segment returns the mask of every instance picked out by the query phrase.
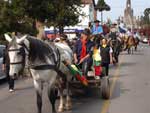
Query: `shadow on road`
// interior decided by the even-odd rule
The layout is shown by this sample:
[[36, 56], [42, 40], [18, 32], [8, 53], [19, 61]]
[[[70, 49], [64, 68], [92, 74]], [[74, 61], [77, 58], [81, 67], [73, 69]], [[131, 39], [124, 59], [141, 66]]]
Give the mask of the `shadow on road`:
[[123, 87], [121, 82], [119, 81], [117, 81], [114, 88], [111, 99], [115, 99], [126, 93], [130, 91], [130, 89], [126, 89]]
[[103, 104], [103, 102], [106, 100], [103, 100], [100, 93], [100, 89], [96, 88], [88, 88], [86, 89], [79, 89], [81, 90], [80, 94], [78, 91], [78, 93], [74, 93], [72, 97], [73, 99], [73, 109], [70, 111], [64, 113], [92, 113], [94, 111], [95, 111], [94, 113], [99, 113]]
[[14, 90], [19, 91], [24, 91], [34, 89], [34, 86], [29, 86], [27, 87], [23, 87], [17, 88]]
[[123, 67], [127, 67], [136, 65], [138, 63], [132, 62], [124, 62], [120, 64], [121, 69]]
[[[125, 77], [130, 75], [124, 74], [119, 74], [119, 78], [122, 77]], [[115, 76], [117, 75], [110, 75], [110, 79], [118, 78], [118, 77]]]
[[118, 63], [117, 65], [110, 65], [110, 69], [116, 70], [116, 69], [121, 67], [121, 68], [126, 67], [133, 66], [137, 64], [138, 63], [132, 62], [124, 62], [120, 64], [119, 63], [119, 67], [118, 68]]

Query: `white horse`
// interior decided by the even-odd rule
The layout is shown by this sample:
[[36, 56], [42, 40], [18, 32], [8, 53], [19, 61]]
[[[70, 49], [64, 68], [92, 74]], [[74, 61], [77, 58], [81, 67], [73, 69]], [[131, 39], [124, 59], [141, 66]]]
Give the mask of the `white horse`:
[[[71, 109], [71, 99], [69, 95], [69, 81], [72, 77], [68, 69], [63, 62], [63, 61], [72, 62], [73, 58], [72, 55], [72, 50], [67, 45], [60, 43], [55, 44], [53, 43], [45, 43], [45, 42], [38, 39], [37, 38], [26, 35], [20, 38], [16, 37], [12, 39], [9, 35], [5, 34], [6, 39], [9, 43], [8, 49], [8, 53], [10, 60], [10, 69], [9, 74], [12, 78], [13, 77], [18, 74], [21, 69], [24, 68], [24, 64], [25, 65], [29, 66], [29, 69], [33, 78], [34, 86], [36, 90], [37, 98], [37, 103], [38, 113], [42, 113], [42, 96], [43, 84], [46, 83], [48, 84], [48, 96], [52, 106], [52, 113], [56, 113], [55, 104], [57, 93], [56, 86], [59, 86], [57, 87], [60, 93], [60, 103], [58, 109], [59, 113], [60, 112], [64, 111], [64, 105], [66, 105], [66, 109]], [[64, 85], [62, 85], [62, 79], [67, 81], [63, 82], [64, 83], [65, 83], [67, 89], [66, 104], [64, 102], [63, 95]]]

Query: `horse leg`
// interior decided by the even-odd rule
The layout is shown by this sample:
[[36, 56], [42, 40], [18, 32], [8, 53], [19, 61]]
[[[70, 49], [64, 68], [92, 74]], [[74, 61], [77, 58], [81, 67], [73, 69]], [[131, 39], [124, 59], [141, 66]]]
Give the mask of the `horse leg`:
[[132, 46], [132, 55], [134, 52], [134, 48]]
[[115, 58], [117, 64], [118, 62], [118, 55], [116, 53]]
[[64, 104], [63, 91], [62, 86], [60, 89], [59, 87], [60, 99], [60, 103], [58, 108], [58, 112], [63, 112], [64, 110]]
[[70, 98], [69, 91], [70, 91], [69, 86], [69, 82], [67, 80], [67, 85], [66, 83], [67, 87], [66, 85], [67, 89], [66, 102], [66, 110], [70, 110], [72, 107], [71, 96]]
[[128, 50], [128, 54], [131, 54], [131, 48], [129, 46]]
[[135, 51], [137, 51], [137, 45], [135, 45]]
[[36, 90], [37, 100], [38, 113], [41, 113], [42, 111], [42, 96], [43, 84], [42, 83], [35, 80], [34, 81], [34, 86]]
[[51, 87], [52, 86], [49, 86], [48, 91], [48, 97], [50, 102], [52, 106], [52, 113], [56, 113], [55, 104], [57, 97], [57, 90], [55, 86]]

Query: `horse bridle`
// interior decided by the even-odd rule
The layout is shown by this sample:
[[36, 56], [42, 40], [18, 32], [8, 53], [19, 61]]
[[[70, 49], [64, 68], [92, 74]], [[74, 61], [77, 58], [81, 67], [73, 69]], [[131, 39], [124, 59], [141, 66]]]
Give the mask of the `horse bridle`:
[[18, 44], [22, 47], [18, 49], [9, 49], [6, 51], [11, 52], [17, 52], [21, 54], [23, 58], [22, 57], [22, 61], [15, 62], [11, 62], [8, 64], [12, 65], [16, 65], [20, 64], [25, 65], [25, 49], [23, 44]]
[[[51, 64], [45, 65], [28, 65], [30, 69], [41, 70], [46, 70], [44, 69], [48, 70], [46, 69], [52, 69], [56, 71], [60, 77], [64, 77], [66, 75], [64, 73], [59, 70], [60, 64], [61, 59], [59, 50], [58, 49], [57, 47], [56, 52], [56, 53], [58, 57], [57, 62], [55, 58], [54, 59], [55, 65], [49, 65]], [[22, 61], [16, 62], [10, 62], [10, 65], [14, 65], [23, 64], [21, 65], [25, 66], [25, 61], [26, 57], [25, 59], [26, 55], [25, 51], [26, 49], [29, 53], [29, 51], [28, 47], [24, 44], [18, 44], [22, 47], [18, 49], [10, 49], [6, 50], [9, 52], [12, 51], [16, 51], [21, 52], [21, 53], [23, 57]], [[53, 53], [52, 53], [51, 56], [55, 54]]]

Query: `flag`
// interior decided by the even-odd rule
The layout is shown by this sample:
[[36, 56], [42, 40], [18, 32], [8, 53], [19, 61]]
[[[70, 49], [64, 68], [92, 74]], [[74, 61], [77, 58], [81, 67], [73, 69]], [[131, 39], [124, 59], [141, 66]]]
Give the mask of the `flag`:
[[72, 75], [74, 75], [83, 85], [88, 86], [88, 81], [84, 75], [82, 73], [77, 66], [73, 64], [71, 65], [70, 65], [65, 62], [65, 64], [68, 68]]

